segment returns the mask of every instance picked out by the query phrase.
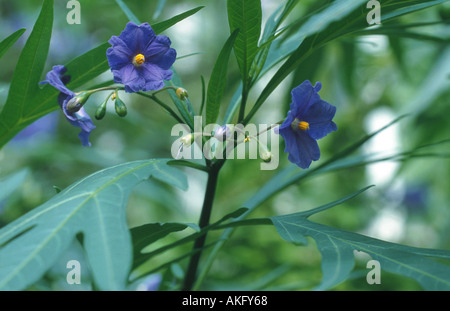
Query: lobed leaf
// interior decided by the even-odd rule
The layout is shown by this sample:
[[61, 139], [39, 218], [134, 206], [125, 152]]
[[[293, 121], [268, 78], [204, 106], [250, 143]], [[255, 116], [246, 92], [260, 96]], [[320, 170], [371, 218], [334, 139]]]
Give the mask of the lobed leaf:
[[42, 205], [4, 227], [0, 231], [0, 290], [23, 290], [35, 282], [52, 266], [78, 233], [83, 233], [83, 242], [87, 257], [96, 285], [103, 290], [119, 290], [125, 288], [132, 262], [132, 254], [130, 234], [126, 222], [126, 204], [131, 191], [139, 182], [152, 176], [177, 187], [186, 188], [186, 178], [181, 172], [167, 164], [168, 160], [157, 159], [131, 162], [119, 165], [99, 171], [73, 184]]
[[374, 259], [379, 261], [382, 269], [394, 273], [409, 277], [417, 281], [425, 290], [450, 290], [450, 267], [425, 257], [433, 256], [439, 258], [450, 258], [450, 251], [442, 250], [432, 250], [409, 247], [372, 238], [362, 235], [323, 225], [309, 221], [304, 215], [299, 213], [289, 215], [277, 216], [270, 218], [281, 236], [286, 240], [292, 242], [305, 239], [308, 235], [315, 240], [318, 248], [322, 255], [322, 261], [321, 265], [323, 274], [322, 283], [315, 289], [322, 290], [330, 288], [347, 279], [354, 265], [354, 250], [362, 251], [368, 254]]

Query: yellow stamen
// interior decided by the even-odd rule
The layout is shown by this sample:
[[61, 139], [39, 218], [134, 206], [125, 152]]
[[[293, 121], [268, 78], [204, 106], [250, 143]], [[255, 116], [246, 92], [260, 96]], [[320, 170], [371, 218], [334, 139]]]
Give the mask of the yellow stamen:
[[140, 66], [145, 62], [145, 58], [144, 55], [140, 54], [139, 54], [134, 57], [133, 62], [134, 66]]
[[249, 142], [250, 138], [251, 137], [247, 137], [244, 139], [244, 143]]
[[300, 121], [298, 124], [298, 128], [303, 131], [305, 131], [309, 130], [309, 123], [304, 121]]

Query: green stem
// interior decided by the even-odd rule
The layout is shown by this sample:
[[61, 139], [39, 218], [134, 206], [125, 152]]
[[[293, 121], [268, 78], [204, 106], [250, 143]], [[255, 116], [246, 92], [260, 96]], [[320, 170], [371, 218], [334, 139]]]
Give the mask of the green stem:
[[185, 123], [170, 107], [161, 101], [155, 96], [154, 95], [145, 93], [140, 91], [140, 92], [135, 93], [137, 94], [147, 98], [149, 98], [156, 102], [158, 104], [168, 112], [180, 123]]
[[[218, 176], [221, 165], [212, 165], [210, 170], [208, 174], [208, 178], [206, 190], [202, 209], [199, 222], [199, 227], [203, 228], [210, 224], [209, 223], [214, 199], [217, 184]], [[206, 238], [206, 233], [195, 240], [193, 248], [193, 252], [195, 252], [190, 259], [183, 286], [183, 290], [187, 291], [191, 290], [196, 280], [198, 267], [203, 248], [205, 244]]]
[[248, 96], [248, 85], [246, 81], [243, 81], [242, 97], [239, 114], [238, 121], [238, 123], [240, 123], [244, 120], [245, 114], [245, 109]]
[[209, 172], [209, 168], [208, 167], [194, 162], [183, 160], [172, 160], [167, 162], [168, 165], [181, 166], [189, 167], [195, 169], [206, 172]]

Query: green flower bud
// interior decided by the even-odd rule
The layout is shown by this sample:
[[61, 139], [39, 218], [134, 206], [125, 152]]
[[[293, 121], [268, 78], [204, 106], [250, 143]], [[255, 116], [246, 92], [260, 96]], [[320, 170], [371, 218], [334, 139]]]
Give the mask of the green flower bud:
[[68, 113], [74, 113], [80, 110], [86, 102], [90, 96], [92, 94], [88, 91], [84, 91], [86, 92], [82, 92], [71, 99], [68, 102], [66, 106], [66, 109]]
[[264, 151], [260, 154], [261, 158], [264, 162], [270, 162], [272, 157], [272, 155], [270, 151], [264, 150], [266, 151]]
[[194, 142], [195, 136], [194, 134], [189, 134], [184, 136], [180, 139], [180, 143], [181, 142], [183, 146], [188, 147]]
[[200, 137], [204, 134], [202, 133], [193, 133], [183, 136], [180, 140], [180, 141], [184, 147], [188, 147], [194, 142], [197, 137]]
[[106, 113], [107, 103], [108, 100], [105, 100], [97, 109], [95, 115], [95, 117], [98, 121], [99, 120], [103, 119]]
[[176, 93], [177, 97], [181, 100], [185, 100], [188, 96], [187, 90], [183, 88], [178, 88], [177, 90], [176, 88]]
[[125, 117], [127, 114], [127, 108], [123, 101], [118, 97], [116, 97], [115, 102], [115, 110], [117, 114], [121, 117]]

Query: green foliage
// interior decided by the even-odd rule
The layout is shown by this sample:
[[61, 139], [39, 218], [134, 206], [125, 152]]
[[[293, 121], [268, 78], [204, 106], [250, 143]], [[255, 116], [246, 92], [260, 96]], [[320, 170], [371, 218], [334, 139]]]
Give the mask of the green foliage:
[[4, 55], [9, 48], [19, 39], [26, 30], [26, 29], [23, 28], [16, 31], [12, 34], [0, 42], [0, 58]]
[[53, 264], [79, 233], [83, 233], [83, 244], [97, 286], [103, 290], [118, 290], [125, 288], [132, 261], [132, 249], [130, 235], [127, 225], [125, 209], [129, 195], [134, 186], [151, 176], [181, 188], [187, 188], [185, 176], [176, 169], [166, 165], [167, 160], [146, 160], [121, 164], [95, 173], [73, 184], [55, 196], [49, 201], [6, 226], [0, 230], [0, 263], [0, 290], [23, 290], [41, 277]]
[[51, 37], [53, 20], [53, 0], [45, 0], [40, 15], [26, 44], [21, 54], [15, 71], [12, 79], [8, 99], [0, 115], [0, 140], [3, 144], [19, 132], [13, 130], [16, 125], [22, 123], [26, 123], [23, 127], [31, 122], [22, 121], [26, 118], [27, 111], [33, 108], [34, 100], [40, 90], [38, 86], [47, 56]]
[[[108, 141], [100, 148], [81, 151], [65, 143], [59, 149], [49, 143], [39, 155], [31, 155], [36, 149], [25, 149], [33, 160], [23, 166], [20, 162], [0, 180], [0, 204], [13, 196], [26, 180], [36, 178], [43, 189], [47, 181], [41, 168], [57, 164], [49, 186], [78, 175], [98, 170], [61, 191], [56, 185], [48, 202], [38, 196], [39, 205], [19, 218], [0, 229], [0, 290], [22, 290], [34, 285], [51, 269], [77, 237], [84, 248], [95, 288], [102, 290], [126, 290], [129, 281], [165, 270], [176, 282], [162, 288], [179, 289], [186, 274], [181, 271], [186, 259], [191, 259], [186, 271], [199, 264], [192, 289], [223, 288], [222, 266], [235, 266], [234, 276], [248, 275], [254, 281], [241, 287], [248, 289], [333, 289], [349, 283], [355, 266], [355, 251], [361, 251], [380, 261], [382, 270], [414, 280], [426, 290], [450, 290], [450, 268], [439, 260], [450, 259], [450, 251], [406, 246], [354, 233], [368, 222], [373, 209], [355, 207], [352, 198], [381, 203], [360, 194], [368, 190], [370, 186], [319, 207], [301, 212], [280, 213], [278, 209], [284, 199], [276, 196], [286, 191], [294, 196], [294, 204], [316, 202], [312, 199], [316, 186], [326, 203], [335, 191], [350, 193], [365, 177], [362, 168], [378, 162], [396, 161], [402, 165], [403, 173], [414, 160], [422, 161], [425, 171], [429, 162], [450, 157], [449, 152], [443, 152], [450, 141], [442, 117], [446, 115], [448, 52], [439, 51], [439, 61], [425, 63], [410, 79], [420, 80], [427, 76], [422, 92], [405, 111], [414, 113], [415, 124], [406, 124], [408, 136], [422, 137], [389, 155], [369, 154], [358, 150], [385, 130], [399, 124], [401, 117], [368, 134], [363, 133], [361, 120], [372, 108], [403, 100], [382, 89], [378, 102], [360, 105], [362, 94], [361, 82], [352, 80], [364, 75], [368, 63], [380, 66], [380, 61], [356, 55], [356, 42], [367, 35], [381, 34], [389, 37], [393, 54], [402, 67], [403, 74], [408, 75], [408, 50], [397, 38], [414, 39], [441, 47], [448, 43], [449, 38], [422, 31], [425, 27], [445, 25], [446, 19], [415, 23], [408, 20], [409, 15], [448, 1], [385, 0], [382, 4], [382, 26], [367, 27], [367, 0], [320, 1], [310, 5], [297, 0], [289, 0], [277, 5], [263, 26], [261, 1], [228, 0], [226, 4], [230, 33], [215, 46], [223, 46], [211, 67], [206, 60], [202, 64], [204, 70], [211, 74], [206, 89], [205, 78], [184, 77], [176, 62], [168, 87], [187, 87], [190, 99], [200, 102], [199, 115], [206, 107], [206, 123], [217, 122], [223, 101], [229, 100], [223, 123], [231, 123], [240, 107], [239, 122], [248, 123], [289, 75], [295, 73], [292, 84], [319, 76], [340, 91], [334, 94], [331, 86], [323, 89], [340, 105], [337, 137], [321, 145], [322, 159], [308, 170], [302, 170], [291, 164], [279, 169], [275, 174], [255, 173], [252, 164], [234, 163], [222, 171], [218, 190], [214, 180], [225, 161], [135, 160], [156, 153], [167, 153], [168, 144], [160, 139], [163, 132], [168, 132], [167, 121], [154, 108], [136, 107], [139, 103], [127, 98], [130, 108], [126, 118], [119, 120], [120, 132], [126, 139], [123, 150], [110, 157], [116, 147]], [[5, 105], [0, 115], [0, 147], [4, 145], [29, 124], [57, 108], [58, 91], [49, 85], [38, 87], [47, 58], [53, 25], [53, 0], [44, 0], [40, 14], [18, 60]], [[211, 212], [213, 201], [216, 220], [200, 228], [185, 214], [186, 198], [181, 199], [166, 185], [187, 189], [186, 175], [171, 166], [183, 166], [209, 176], [201, 215]], [[68, 87], [74, 91], [109, 70], [105, 53], [110, 44], [104, 43], [67, 63], [71, 81]], [[175, 119], [193, 128], [194, 112], [170, 89], [167, 96], [139, 92], [140, 98], [152, 99]], [[200, 6], [151, 25], [157, 35], [200, 11]], [[0, 57], [4, 55], [22, 35], [26, 29], [19, 29], [0, 42]], [[150, 191], [143, 190], [129, 201], [132, 191], [141, 182], [150, 178], [164, 182]], [[435, 216], [441, 228], [448, 226], [445, 201], [433, 202], [442, 214]], [[138, 24], [140, 20], [122, 0], [115, 1], [128, 19]], [[443, 193], [448, 183], [445, 168], [436, 173]], [[309, 256], [308, 236], [316, 242], [317, 258], [303, 259]], [[161, 0], [156, 3], [153, 18], [162, 15], [167, 3]], [[304, 246], [297, 248], [287, 243], [280, 245], [278, 235], [267, 234], [268, 230], [276, 231], [286, 241]], [[127, 204], [132, 209], [140, 205], [145, 212], [133, 210], [136, 215], [127, 220]], [[234, 73], [229, 58], [233, 48], [238, 67]], [[285, 113], [286, 103], [278, 99], [276, 112]], [[270, 286], [273, 281], [295, 278], [294, 282]], [[268, 81], [252, 95], [253, 87], [263, 78]], [[200, 253], [207, 253], [208, 257], [192, 265], [192, 258], [200, 258]], [[225, 256], [218, 270], [214, 264], [219, 254]], [[322, 275], [321, 282], [313, 267], [320, 263]], [[299, 273], [312, 279], [309, 283], [300, 282]], [[110, 80], [95, 87], [112, 86], [114, 81]], [[247, 102], [254, 104], [246, 115], [244, 110]], [[225, 91], [233, 86], [236, 90], [231, 97]], [[108, 161], [123, 163], [106, 168]], [[257, 264], [273, 258], [271, 265]], [[237, 260], [247, 261], [248, 266], [236, 264]], [[370, 191], [386, 191], [390, 189], [377, 187]], [[397, 72], [389, 65], [388, 76]], [[192, 87], [194, 79], [203, 85]], [[331, 207], [344, 204], [337, 212]], [[276, 260], [284, 260], [275, 270]], [[169, 222], [160, 222], [159, 217], [167, 218]], [[355, 183], [346, 185], [345, 177]], [[321, 68], [323, 62], [333, 68]], [[299, 249], [303, 252], [301, 258], [295, 252]], [[31, 190], [24, 189], [23, 198]], [[241, 258], [233, 258], [234, 250]], [[198, 95], [192, 89], [202, 89]], [[439, 93], [436, 85], [445, 90]], [[189, 57], [201, 54], [195, 51]]]
[[225, 91], [227, 73], [229, 56], [230, 56], [233, 46], [239, 31], [237, 28], [230, 36], [224, 45], [218, 57], [212, 72], [210, 80], [208, 84], [208, 88], [206, 106], [206, 124], [210, 124], [215, 123], [217, 119], [222, 98]]
[[450, 290], [450, 268], [426, 257], [450, 258], [450, 251], [413, 248], [368, 237], [355, 233], [319, 224], [308, 220], [310, 216], [344, 202], [368, 189], [368, 187], [351, 195], [313, 210], [288, 215], [276, 216], [270, 218], [281, 236], [288, 242], [307, 244], [306, 236], [310, 236], [315, 240], [322, 257], [322, 265], [323, 278], [321, 284], [315, 289], [322, 290], [331, 288], [348, 278], [350, 273], [354, 266], [354, 250], [365, 252], [380, 263], [382, 268], [388, 271], [416, 279], [426, 290]]
[[25, 168], [4, 178], [3, 177], [0, 181], [0, 190], [1, 188], [0, 197], [0, 202], [7, 199], [13, 192], [21, 187], [25, 181], [25, 180], [29, 173], [29, 169]]
[[261, 20], [262, 16], [261, 7], [261, 0], [255, 0], [244, 1], [236, 0], [228, 0], [227, 3], [228, 16], [230, 28], [230, 32], [234, 32], [238, 28], [239, 30], [234, 47], [235, 54], [239, 65], [242, 80], [246, 85], [251, 65], [256, 55], [258, 47], [258, 42], [261, 30]]

